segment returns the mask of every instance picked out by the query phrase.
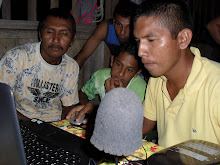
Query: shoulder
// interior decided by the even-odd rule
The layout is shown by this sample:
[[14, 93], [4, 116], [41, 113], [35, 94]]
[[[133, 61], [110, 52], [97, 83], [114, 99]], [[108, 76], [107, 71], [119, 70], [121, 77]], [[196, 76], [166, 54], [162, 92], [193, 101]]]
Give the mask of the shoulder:
[[220, 63], [210, 60], [206, 58], [202, 57], [203, 68], [205, 69], [206, 74], [208, 78], [212, 78], [211, 77], [215, 79], [220, 80]]
[[38, 43], [29, 43], [19, 46], [13, 48], [8, 51], [9, 52], [28, 52], [26, 53], [31, 52], [32, 52], [34, 49], [35, 51], [38, 46], [40, 47], [39, 44], [40, 46], [40, 42], [36, 42]]
[[63, 57], [63, 62], [67, 64], [64, 66], [72, 68], [74, 70], [78, 70], [79, 72], [79, 66], [77, 62], [72, 58], [66, 54], [64, 54]]
[[139, 84], [142, 85], [146, 85], [147, 84], [145, 80], [140, 76], [138, 74], [138, 76], [133, 78], [132, 81], [134, 83], [138, 83], [139, 86]]
[[139, 91], [143, 91], [145, 94], [145, 91], [147, 84], [144, 79], [139, 76], [132, 78], [130, 85], [129, 84], [128, 88]]
[[38, 43], [27, 43], [27, 44], [15, 47], [7, 51], [4, 56], [10, 56], [14, 58], [19, 58], [19, 59], [35, 53], [36, 53], [38, 46], [40, 49], [40, 42], [36, 42]]
[[95, 71], [93, 75], [97, 77], [111, 76], [110, 75], [110, 73], [111, 69], [109, 68], [104, 68], [99, 70], [96, 71], [96, 73]]
[[199, 77], [197, 76], [197, 80], [199, 78], [201, 77], [205, 77], [205, 79], [213, 81], [219, 81], [220, 79], [220, 63], [213, 61], [205, 57], [202, 57], [200, 54], [199, 49], [195, 48], [191, 49], [192, 51], [195, 56], [194, 58], [192, 70], [191, 72], [195, 73], [193, 74], [195, 75], [202, 75]]

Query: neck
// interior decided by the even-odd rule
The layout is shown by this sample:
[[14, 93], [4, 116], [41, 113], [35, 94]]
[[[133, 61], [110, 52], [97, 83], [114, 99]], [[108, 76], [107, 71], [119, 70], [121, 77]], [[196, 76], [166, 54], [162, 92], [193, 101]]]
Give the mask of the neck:
[[184, 88], [184, 87], [186, 83], [188, 78], [191, 71], [192, 66], [194, 58], [194, 56], [191, 52], [190, 49], [187, 49], [181, 56], [180, 62], [177, 64], [177, 68], [173, 69], [173, 72], [166, 75], [164, 76], [168, 79], [167, 82], [167, 89], [169, 93], [171, 100], [173, 100], [176, 96], [178, 93], [180, 89]]

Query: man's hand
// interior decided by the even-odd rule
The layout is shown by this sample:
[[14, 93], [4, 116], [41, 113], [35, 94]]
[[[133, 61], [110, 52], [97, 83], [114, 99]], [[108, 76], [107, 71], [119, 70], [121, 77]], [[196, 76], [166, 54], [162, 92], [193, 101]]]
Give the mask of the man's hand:
[[77, 116], [80, 110], [84, 108], [83, 107], [86, 105], [80, 105], [76, 106], [70, 110], [70, 111], [66, 116], [66, 118], [67, 120], [73, 118], [75, 116]]
[[[94, 105], [90, 104], [92, 103], [88, 103], [85, 105], [80, 105], [75, 107], [67, 114], [66, 119], [70, 119], [74, 117], [75, 116], [77, 116], [76, 122], [79, 122], [82, 117], [82, 116], [91, 111], [94, 109]], [[83, 122], [83, 124], [86, 124], [87, 123], [87, 119], [84, 119]]]
[[123, 85], [121, 81], [119, 81], [119, 86], [116, 86], [114, 82], [114, 79], [113, 78], [109, 78], [105, 80], [105, 87], [106, 93], [115, 88], [119, 87], [123, 87]]

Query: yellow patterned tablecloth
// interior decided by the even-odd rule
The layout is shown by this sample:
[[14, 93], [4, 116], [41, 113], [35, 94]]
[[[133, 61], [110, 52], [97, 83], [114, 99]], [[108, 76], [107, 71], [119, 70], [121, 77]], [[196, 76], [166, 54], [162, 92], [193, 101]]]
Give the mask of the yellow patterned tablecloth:
[[[143, 144], [136, 152], [131, 155], [126, 157], [129, 160], [135, 160], [142, 159], [146, 159], [146, 152], [147, 154], [147, 158], [153, 154], [164, 149], [164, 148], [158, 145], [151, 142], [147, 142], [146, 140], [143, 140]], [[75, 135], [85, 139], [86, 137], [86, 125], [78, 126], [74, 126], [70, 124], [68, 120], [62, 120], [60, 121], [52, 122], [51, 125], [55, 126], [68, 132]], [[108, 162], [110, 163], [104, 162], [99, 165], [114, 165], [114, 162]], [[121, 158], [120, 160], [119, 158], [119, 162], [122, 161], [126, 161], [126, 159], [125, 158]]]

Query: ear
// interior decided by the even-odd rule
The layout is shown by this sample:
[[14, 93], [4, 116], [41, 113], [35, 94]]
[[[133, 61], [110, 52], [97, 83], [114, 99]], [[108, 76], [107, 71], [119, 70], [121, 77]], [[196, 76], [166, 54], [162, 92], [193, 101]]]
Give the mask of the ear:
[[113, 18], [113, 25], [115, 25], [115, 18]]
[[40, 40], [41, 42], [42, 40], [41, 33], [39, 32], [38, 31], [38, 36]]
[[75, 41], [76, 39], [76, 35], [75, 35], [69, 45], [69, 47], [71, 47]]
[[178, 39], [180, 49], [186, 49], [190, 43], [192, 38], [192, 31], [190, 29], [186, 28], [184, 29], [178, 33], [177, 39]]
[[135, 77], [137, 77], [142, 71], [142, 69], [139, 69], [134, 76]]
[[111, 55], [111, 60], [110, 65], [112, 68], [114, 60], [114, 55]]

